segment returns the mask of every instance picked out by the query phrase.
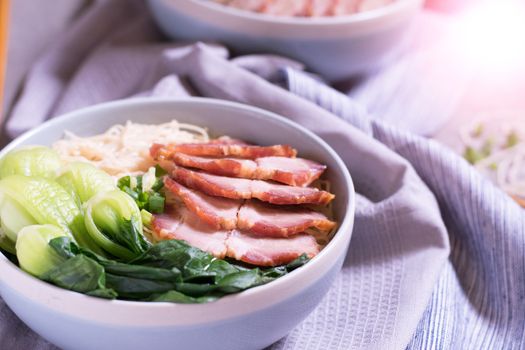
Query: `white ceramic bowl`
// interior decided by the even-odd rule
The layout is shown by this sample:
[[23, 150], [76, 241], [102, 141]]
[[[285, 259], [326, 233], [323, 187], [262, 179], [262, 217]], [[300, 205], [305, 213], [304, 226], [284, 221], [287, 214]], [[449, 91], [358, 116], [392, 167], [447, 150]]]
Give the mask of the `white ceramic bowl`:
[[0, 293], [11, 309], [32, 329], [53, 343], [64, 349], [194, 349], [261, 349], [284, 336], [313, 310], [325, 294], [342, 265], [350, 241], [354, 216], [354, 189], [349, 173], [339, 157], [324, 141], [300, 126], [270, 112], [244, 105], [216, 100], [191, 98], [186, 100], [144, 99], [125, 100], [89, 107], [52, 120], [20, 137], [0, 152], [0, 156], [17, 147], [29, 144], [49, 145], [63, 135], [65, 129], [84, 136], [101, 133], [111, 126], [128, 120], [146, 123], [160, 123], [174, 119], [208, 127], [212, 134], [233, 136], [260, 144], [287, 143], [297, 148], [301, 155], [328, 164], [326, 176], [332, 183], [332, 189], [337, 196], [334, 204], [336, 217], [340, 226], [334, 238], [321, 253], [304, 266], [273, 282], [206, 304], [192, 305], [104, 300], [61, 289], [41, 281], [25, 273], [0, 254]]
[[224, 43], [236, 53], [276, 53], [296, 59], [306, 64], [309, 69], [331, 81], [338, 81], [354, 75], [372, 70], [389, 61], [397, 54], [412, 19], [421, 7], [423, 0], [399, 0], [387, 6], [370, 11], [347, 16], [308, 18], [271, 16], [239, 10], [204, 0], [149, 0], [149, 4], [155, 19], [162, 30], [172, 38], [180, 40], [203, 40]]

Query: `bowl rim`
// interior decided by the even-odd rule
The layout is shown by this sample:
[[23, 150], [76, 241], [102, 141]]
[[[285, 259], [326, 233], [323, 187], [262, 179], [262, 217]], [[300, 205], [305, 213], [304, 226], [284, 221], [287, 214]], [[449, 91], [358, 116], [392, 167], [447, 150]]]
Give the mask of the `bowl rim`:
[[[240, 35], [266, 39], [287, 40], [293, 39], [303, 41], [321, 40], [322, 41], [339, 39], [346, 40], [350, 38], [365, 36], [395, 28], [407, 21], [421, 8], [424, 0], [397, 0], [393, 3], [380, 8], [352, 15], [342, 16], [309, 18], [278, 16], [257, 13], [233, 8], [205, 0], [148, 0], [154, 16], [161, 27], [165, 29], [172, 26], [173, 16], [183, 16], [187, 19], [226, 31], [231, 35]], [[299, 41], [294, 45], [300, 45]]]
[[[223, 5], [209, 0], [182, 0], [193, 3], [198, 6], [209, 8], [222, 13], [257, 21], [264, 22], [270, 24], [275, 23], [279, 23], [302, 26], [330, 26], [343, 24], [356, 23], [375, 20], [401, 12], [409, 5], [422, 3], [422, 0], [395, 0], [391, 3], [371, 10], [350, 14], [334, 16], [305, 17], [293, 16], [283, 16], [261, 13], [245, 10]], [[179, 0], [166, 0], [169, 1], [181, 1]]]
[[[339, 257], [346, 252], [352, 233], [355, 210], [355, 191], [350, 173], [337, 153], [321, 138], [300, 125], [272, 112], [244, 104], [216, 99], [195, 97], [177, 99], [169, 98], [140, 97], [103, 103], [79, 109], [52, 119], [16, 138], [0, 151], [0, 158], [26, 140], [50, 127], [57, 126], [67, 121], [86, 118], [86, 115], [94, 115], [122, 108], [133, 108], [134, 106], [155, 105], [199, 104], [214, 108], [220, 107], [240, 110], [251, 114], [250, 117], [263, 119], [267, 118], [297, 130], [311, 138], [327, 151], [336, 163], [342, 175], [347, 191], [348, 201], [345, 214], [335, 235], [326, 247], [306, 265], [272, 282], [238, 293], [225, 296], [214, 302], [205, 304], [178, 304], [166, 302], [150, 302], [115, 300], [107, 300], [89, 296], [57, 287], [30, 275], [23, 271], [0, 252], [0, 284], [2, 288], [8, 287], [22, 294], [28, 299], [39, 300], [40, 295], [49, 295], [41, 300], [46, 306], [77, 318], [117, 325], [142, 326], [184, 326], [208, 323], [229, 319], [259, 311], [285, 299], [275, 298], [279, 291], [289, 298], [315, 283], [324, 273], [328, 272]], [[144, 319], [137, 317], [137, 313], [147, 316], [157, 315], [161, 310], [168, 311], [156, 319]], [[99, 307], [113, 311], [103, 314], [109, 317], [102, 322]], [[260, 298], [265, 295], [274, 295], [274, 297]], [[311, 274], [318, 278], [312, 279], [307, 276]], [[176, 313], [176, 318], [168, 316]], [[228, 311], [221, 314], [219, 310]]]

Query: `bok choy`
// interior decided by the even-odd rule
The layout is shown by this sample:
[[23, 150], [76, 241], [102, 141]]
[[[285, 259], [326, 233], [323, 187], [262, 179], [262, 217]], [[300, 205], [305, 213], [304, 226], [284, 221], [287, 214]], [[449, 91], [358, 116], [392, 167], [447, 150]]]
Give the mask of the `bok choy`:
[[0, 227], [0, 249], [2, 249], [7, 252], [13, 255], [16, 255], [15, 242], [10, 239]]
[[0, 180], [11, 175], [37, 176], [51, 179], [55, 178], [61, 165], [61, 161], [57, 153], [48, 147], [40, 146], [28, 146], [10, 152], [0, 160]]
[[45, 273], [66, 260], [57, 253], [49, 244], [52, 239], [68, 235], [67, 233], [57, 226], [51, 225], [33, 225], [27, 226], [20, 230], [16, 243], [16, 254], [21, 268], [29, 273], [38, 277], [42, 277]]
[[86, 233], [83, 217], [81, 211], [69, 193], [54, 181], [39, 177], [31, 177], [20, 175], [12, 175], [0, 180], [0, 222], [7, 235], [15, 243], [19, 232], [23, 227], [34, 224], [50, 224], [60, 227], [68, 235], [72, 236], [81, 246], [88, 247], [96, 251], [100, 251], [91, 241], [90, 237]]
[[143, 253], [150, 245], [145, 239], [143, 235], [143, 227], [141, 214], [140, 210], [134, 200], [127, 194], [117, 189], [117, 190], [110, 191], [98, 194], [87, 202], [85, 206], [85, 224], [88, 232], [94, 241], [107, 252], [122, 259], [129, 260]]
[[113, 178], [103, 171], [90, 164], [82, 162], [72, 162], [67, 165], [60, 176], [55, 180], [72, 195], [79, 204], [87, 202], [91, 198], [98, 193], [109, 191], [117, 188], [116, 187]]

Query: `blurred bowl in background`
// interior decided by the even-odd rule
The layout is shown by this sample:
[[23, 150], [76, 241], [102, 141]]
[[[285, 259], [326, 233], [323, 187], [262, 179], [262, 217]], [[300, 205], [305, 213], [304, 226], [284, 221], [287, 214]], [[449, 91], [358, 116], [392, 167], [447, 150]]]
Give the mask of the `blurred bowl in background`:
[[148, 0], [151, 11], [160, 28], [171, 38], [179, 40], [198, 40], [215, 41], [225, 44], [237, 54], [258, 53], [271, 53], [280, 54], [301, 61], [312, 71], [333, 82], [373, 70], [392, 59], [399, 52], [412, 20], [421, 7], [424, 0], [398, 0], [393, 3], [377, 9], [346, 16], [322, 17], [313, 18], [273, 16], [240, 10], [204, 0]]

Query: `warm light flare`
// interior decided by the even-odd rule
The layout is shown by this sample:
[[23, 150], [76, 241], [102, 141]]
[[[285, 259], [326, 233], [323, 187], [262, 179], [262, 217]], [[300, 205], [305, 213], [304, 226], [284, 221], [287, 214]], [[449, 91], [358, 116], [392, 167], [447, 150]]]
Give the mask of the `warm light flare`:
[[492, 0], [494, 1], [484, 1], [468, 12], [459, 20], [457, 29], [459, 49], [463, 54], [467, 64], [473, 65], [479, 69], [499, 72], [513, 70], [519, 67], [525, 68], [525, 4], [521, 1]]

